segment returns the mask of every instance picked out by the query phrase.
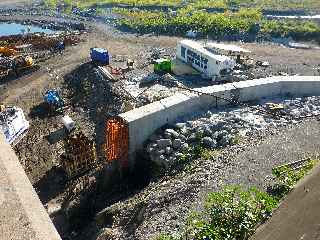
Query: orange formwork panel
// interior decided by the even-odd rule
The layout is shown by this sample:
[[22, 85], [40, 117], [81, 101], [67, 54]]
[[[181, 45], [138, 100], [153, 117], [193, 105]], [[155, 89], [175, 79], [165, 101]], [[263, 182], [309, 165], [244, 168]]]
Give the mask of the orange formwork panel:
[[119, 161], [121, 165], [121, 167], [125, 167], [124, 168], [128, 167], [128, 156], [129, 142], [129, 138], [128, 123], [123, 119], [119, 117], [113, 117], [109, 119], [108, 118], [106, 125], [106, 150], [105, 148], [107, 162], [108, 161], [110, 162], [115, 161]]

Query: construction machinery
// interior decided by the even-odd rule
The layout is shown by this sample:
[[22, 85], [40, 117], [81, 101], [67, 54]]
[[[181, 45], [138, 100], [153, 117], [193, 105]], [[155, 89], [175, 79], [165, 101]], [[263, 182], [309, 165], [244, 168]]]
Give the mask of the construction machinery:
[[6, 76], [10, 74], [10, 72], [12, 72], [16, 75], [18, 75], [23, 71], [30, 69], [31, 69], [35, 66], [33, 61], [32, 57], [28, 56], [16, 56], [11, 58], [7, 57], [0, 57], [0, 76]]
[[24, 113], [22, 109], [17, 107], [12, 107], [1, 105], [0, 106], [0, 130], [4, 133], [6, 140], [9, 144], [15, 145], [24, 137], [26, 133], [29, 128], [29, 123], [26, 119]]
[[13, 48], [7, 47], [0, 47], [0, 55], [5, 56], [3, 57], [8, 57], [13, 56], [17, 54], [17, 50]]
[[63, 100], [57, 91], [53, 89], [50, 89], [45, 93], [44, 98], [45, 103], [47, 104], [49, 109], [56, 112], [60, 112], [63, 110], [64, 106], [64, 102]]
[[28, 69], [34, 66], [34, 63], [32, 57], [28, 56], [18, 56], [14, 58], [13, 59], [13, 70], [18, 71], [18, 72], [23, 70]]
[[172, 63], [170, 59], [162, 58], [158, 59], [157, 59], [154, 64], [154, 72], [157, 73], [170, 73], [172, 69]]

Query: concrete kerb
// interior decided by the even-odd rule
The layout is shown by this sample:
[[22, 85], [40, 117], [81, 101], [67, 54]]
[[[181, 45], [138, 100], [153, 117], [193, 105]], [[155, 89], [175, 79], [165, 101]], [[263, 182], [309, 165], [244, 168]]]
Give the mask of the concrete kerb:
[[137, 151], [142, 151], [145, 142], [156, 130], [167, 124], [174, 123], [178, 119], [196, 112], [204, 111], [214, 107], [225, 106], [231, 102], [222, 99], [232, 99], [236, 95], [238, 101], [243, 102], [247, 102], [262, 99], [267, 97], [286, 96], [292, 97], [313, 96], [320, 95], [320, 76], [278, 76], [274, 77], [217, 85], [195, 89], [194, 90], [199, 92], [211, 94], [220, 97], [217, 98], [203, 94], [199, 94], [192, 92], [180, 92], [175, 95], [119, 115], [128, 122], [129, 132], [129, 164], [133, 167]]

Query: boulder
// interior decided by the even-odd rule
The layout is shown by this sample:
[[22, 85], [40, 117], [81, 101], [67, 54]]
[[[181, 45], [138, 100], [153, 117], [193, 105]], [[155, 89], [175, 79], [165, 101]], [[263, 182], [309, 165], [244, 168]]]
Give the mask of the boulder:
[[207, 125], [207, 124], [203, 126], [203, 132], [205, 136], [210, 137], [211, 137], [213, 133], [209, 125]]
[[176, 149], [180, 148], [182, 144], [182, 141], [179, 139], [174, 139], [174, 140], [172, 144], [173, 148]]
[[178, 129], [182, 130], [181, 129], [185, 128], [187, 124], [185, 123], [176, 123], [174, 126], [174, 128]]
[[204, 137], [202, 140], [202, 144], [207, 147], [210, 148], [215, 148], [217, 146], [217, 142], [213, 139], [210, 137]]
[[187, 150], [189, 147], [188, 143], [184, 143], [183, 145], [182, 143], [181, 150], [183, 151]]
[[188, 137], [188, 142], [195, 142], [197, 139], [196, 135], [197, 134], [193, 133]]
[[147, 152], [150, 153], [156, 150], [157, 148], [157, 144], [153, 143], [150, 144], [149, 143], [146, 149]]
[[170, 155], [172, 152], [173, 151], [171, 147], [167, 146], [169, 147], [166, 147], [165, 152], [166, 155]]
[[167, 146], [171, 146], [172, 144], [172, 143], [171, 139], [159, 139], [161, 140], [157, 140], [157, 144], [158, 148], [163, 149], [167, 147]]
[[164, 136], [167, 138], [178, 138], [180, 134], [174, 130], [172, 129], [166, 129], [164, 133]]
[[231, 140], [232, 140], [232, 136], [228, 134], [227, 135], [223, 135], [219, 141], [219, 146], [224, 147], [225, 147], [230, 144]]
[[166, 158], [165, 159], [164, 155], [156, 155], [156, 156], [151, 158], [151, 160], [157, 164], [157, 165], [161, 166], [165, 164], [164, 162]]

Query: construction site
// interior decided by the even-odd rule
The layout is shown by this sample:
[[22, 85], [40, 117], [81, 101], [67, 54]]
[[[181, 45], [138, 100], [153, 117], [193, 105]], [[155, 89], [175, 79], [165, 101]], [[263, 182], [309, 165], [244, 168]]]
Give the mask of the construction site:
[[[4, 157], [17, 160], [23, 170], [15, 176], [26, 175], [26, 190], [30, 182], [41, 203], [36, 208], [44, 208], [42, 221], [49, 224], [38, 228], [33, 225], [30, 208], [24, 217], [13, 217], [17, 208], [25, 208], [23, 196], [17, 193], [20, 203], [11, 208], [7, 184], [17, 191], [16, 183], [3, 161], [0, 165], [2, 176], [8, 175], [8, 181], [0, 177], [0, 204], [5, 210], [0, 215], [0, 239], [54, 239], [77, 240], [132, 239], [155, 239], [164, 233], [174, 236], [183, 231], [191, 211], [200, 209], [207, 193], [218, 190], [229, 184], [253, 186], [265, 191], [274, 181], [271, 173], [274, 167], [285, 165], [312, 156], [318, 156], [320, 151], [319, 130], [320, 104], [320, 47], [316, 41], [291, 42], [287, 45], [272, 41], [254, 42], [225, 42], [201, 38], [145, 34], [141, 35], [121, 31], [100, 18], [54, 14], [42, 6], [40, 1], [0, 1], [0, 118], [1, 150]], [[38, 233], [48, 228], [48, 238]]]

